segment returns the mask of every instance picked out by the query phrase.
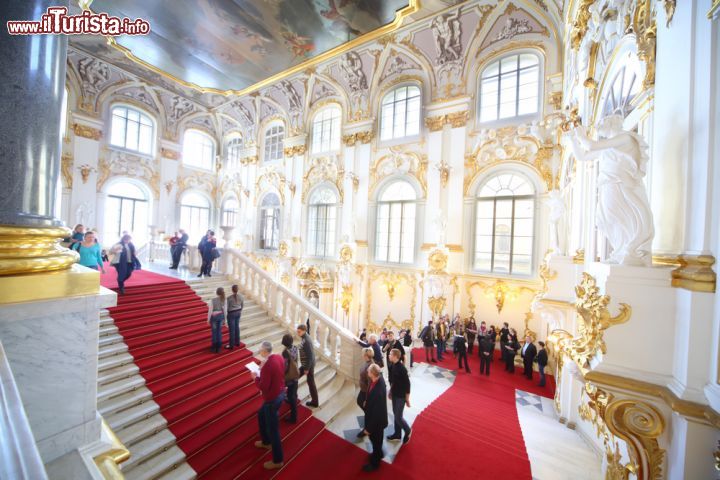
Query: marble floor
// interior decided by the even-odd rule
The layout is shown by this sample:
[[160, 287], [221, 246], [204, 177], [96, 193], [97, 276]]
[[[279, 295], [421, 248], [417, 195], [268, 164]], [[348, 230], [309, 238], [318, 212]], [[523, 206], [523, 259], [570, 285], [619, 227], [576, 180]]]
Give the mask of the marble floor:
[[[516, 389], [516, 406], [519, 420], [531, 466], [533, 480], [598, 480], [602, 478], [600, 459], [577, 433], [558, 422], [552, 400]], [[410, 375], [412, 385], [411, 408], [406, 408], [404, 415], [411, 427], [418, 415], [435, 399], [446, 391], [454, 383], [456, 372], [424, 363], [416, 363], [411, 370]], [[369, 452], [371, 448], [368, 438], [358, 439], [355, 437], [362, 427], [363, 418], [360, 409], [352, 403], [339, 413], [327, 427], [331, 432]], [[384, 442], [385, 456], [384, 461], [389, 463], [393, 462], [402, 445], [400, 441]], [[394, 431], [391, 405], [388, 401], [389, 424], [384, 435], [391, 435]]]

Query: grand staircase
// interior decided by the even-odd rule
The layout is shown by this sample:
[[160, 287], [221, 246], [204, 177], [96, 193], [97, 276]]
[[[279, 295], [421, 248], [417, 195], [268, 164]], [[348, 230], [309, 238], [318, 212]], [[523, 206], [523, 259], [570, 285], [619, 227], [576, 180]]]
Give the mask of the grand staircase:
[[[273, 320], [252, 298], [246, 298], [240, 328], [241, 340], [246, 347], [217, 355], [210, 354], [206, 301], [213, 297], [219, 285], [229, 291], [230, 281], [224, 276], [186, 282], [169, 279], [168, 284], [129, 288], [125, 296], [119, 297], [119, 305], [101, 314], [99, 346], [98, 410], [131, 453], [130, 459], [121, 465], [127, 479], [259, 478], [264, 453], [251, 446], [257, 432], [255, 413], [260, 403], [259, 394], [244, 366], [265, 340], [271, 341], [276, 352], [281, 350], [281, 338], [288, 328]], [[321, 405], [312, 412], [302, 407], [297, 425], [282, 427], [287, 462], [319, 433], [354, 396], [354, 387], [328, 363], [319, 358], [315, 373]], [[304, 376], [298, 389], [302, 404], [310, 397]], [[285, 405], [280, 414], [288, 413]]]

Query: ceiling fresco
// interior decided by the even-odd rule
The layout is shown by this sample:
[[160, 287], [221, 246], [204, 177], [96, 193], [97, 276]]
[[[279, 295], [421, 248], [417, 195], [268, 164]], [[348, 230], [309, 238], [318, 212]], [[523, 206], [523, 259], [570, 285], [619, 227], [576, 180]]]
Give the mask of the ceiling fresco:
[[[409, 0], [123, 0], [93, 0], [91, 10], [122, 17], [143, 18], [151, 23], [151, 33], [146, 36], [122, 36], [116, 38], [117, 44], [131, 52], [135, 57], [183, 81], [207, 88], [222, 90], [242, 90], [391, 22], [395, 19], [396, 12], [416, 3]], [[78, 40], [79, 47], [92, 53], [98, 49], [105, 50], [102, 38], [90, 39]]]

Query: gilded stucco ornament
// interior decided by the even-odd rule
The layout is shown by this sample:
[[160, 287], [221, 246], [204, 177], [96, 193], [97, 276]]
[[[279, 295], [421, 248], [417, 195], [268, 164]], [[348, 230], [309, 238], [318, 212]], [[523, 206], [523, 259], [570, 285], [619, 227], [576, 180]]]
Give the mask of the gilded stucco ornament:
[[99, 129], [84, 125], [75, 123], [71, 126], [75, 135], [80, 137], [87, 138], [92, 140], [99, 141], [102, 137], [103, 132]]
[[288, 157], [303, 155], [306, 151], [306, 146], [305, 144], [302, 144], [293, 146], [285, 147], [284, 150], [284, 156]]
[[420, 184], [423, 190], [423, 194], [427, 195], [427, 172], [428, 160], [426, 154], [417, 152], [401, 147], [390, 147], [390, 153], [378, 158], [370, 168], [370, 174], [368, 194], [371, 196], [380, 181], [389, 176], [396, 174], [408, 174], [414, 176]]
[[[665, 450], [660, 448], [658, 440], [665, 430], [665, 422], [660, 412], [649, 403], [633, 398], [620, 398], [590, 382], [586, 382], [583, 394], [588, 400], [578, 408], [579, 416], [592, 424], [598, 437], [603, 441], [607, 461], [606, 479], [615, 480], [627, 480], [632, 473], [636, 479], [653, 480], [663, 478], [662, 469], [664, 461]], [[618, 446], [618, 440], [625, 441], [630, 461], [624, 462]]]
[[578, 336], [570, 339], [562, 339], [557, 347], [575, 362], [583, 375], [592, 370], [593, 364], [597, 359], [599, 354], [606, 354], [606, 345], [604, 339], [604, 331], [612, 326], [625, 323], [630, 319], [632, 311], [630, 306], [623, 303], [619, 304], [620, 313], [616, 316], [612, 316], [607, 308], [610, 302], [610, 296], [601, 294], [594, 277], [584, 271], [580, 285], [575, 287], [577, 299], [575, 303], [578, 323]]
[[314, 187], [325, 181], [330, 182], [335, 186], [339, 194], [339, 199], [341, 203], [344, 198], [344, 190], [343, 186], [344, 170], [335, 158], [327, 156], [313, 158], [309, 167], [303, 178], [303, 187], [301, 199], [304, 204], [309, 194]]
[[[369, 332], [372, 318], [372, 285], [379, 280], [382, 287], [386, 290], [388, 297], [392, 296], [394, 299], [395, 291], [402, 282], [411, 289], [410, 301], [408, 306], [410, 319], [403, 322], [403, 324], [407, 323], [410, 327], [402, 327], [405, 328], [412, 328], [416, 317], [415, 308], [417, 301], [417, 281], [413, 273], [403, 273], [369, 268], [368, 273], [368, 278], [369, 284], [366, 290], [366, 322]], [[387, 291], [389, 287], [391, 291]]]
[[448, 258], [447, 252], [444, 250], [439, 248], [435, 248], [428, 256], [428, 262], [429, 274], [433, 275], [437, 275], [446, 273]]
[[255, 195], [254, 199], [256, 203], [262, 191], [264, 192], [271, 188], [276, 190], [279, 194], [283, 205], [285, 204], [285, 186], [287, 181], [284, 175], [273, 168], [269, 168], [263, 173], [258, 176], [255, 185]]
[[278, 250], [278, 255], [281, 257], [287, 257], [289, 251], [289, 247], [287, 242], [283, 240], [279, 243]]
[[64, 187], [72, 190], [73, 180], [72, 167], [74, 160], [72, 155], [68, 154], [63, 154], [61, 158], [61, 174], [63, 179]]

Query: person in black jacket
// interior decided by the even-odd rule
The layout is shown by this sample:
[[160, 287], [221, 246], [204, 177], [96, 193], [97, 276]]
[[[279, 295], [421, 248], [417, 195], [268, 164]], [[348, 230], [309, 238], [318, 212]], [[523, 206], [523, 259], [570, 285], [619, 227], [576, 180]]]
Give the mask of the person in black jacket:
[[202, 264], [200, 273], [198, 277], [206, 276], [211, 277], [212, 264], [217, 255], [215, 234], [213, 230], [208, 230], [207, 234], [202, 238], [198, 245], [198, 249], [202, 259]]
[[422, 341], [425, 352], [426, 358], [426, 363], [434, 362], [432, 363], [437, 363], [434, 353], [435, 331], [432, 320], [430, 320], [426, 326], [420, 331], [419, 337]]
[[464, 359], [465, 369], [467, 373], [471, 373], [469, 368], [467, 354], [467, 348], [465, 332], [461, 323], [455, 329], [454, 334], [453, 345], [453, 349], [457, 356], [458, 360], [458, 369], [462, 368]]
[[369, 366], [368, 371], [370, 382], [364, 408], [365, 412], [365, 434], [369, 436], [372, 446], [372, 454], [371, 452], [369, 463], [363, 466], [363, 470], [367, 472], [375, 471], [379, 468], [382, 457], [384, 456], [382, 448], [384, 430], [388, 424], [386, 393], [386, 387], [380, 367], [375, 364]]
[[510, 334], [509, 325], [507, 322], [503, 322], [503, 328], [500, 330], [499, 335], [501, 355], [501, 360], [507, 362], [506, 355], [509, 351], [505, 348], [508, 342], [508, 338]]
[[405, 360], [405, 350], [403, 346], [401, 341], [395, 338], [393, 331], [387, 331], [387, 341], [383, 347], [383, 351], [386, 352], [386, 355], [388, 363], [388, 367], [391, 368], [392, 366], [389, 357], [392, 349], [396, 349], [400, 351], [401, 355], [401, 361], [404, 362]]
[[[403, 416], [405, 406], [410, 407], [410, 382], [408, 373], [406, 368], [401, 361], [401, 352], [397, 349], [392, 349], [389, 356], [389, 360], [391, 365], [389, 376], [391, 391], [388, 397], [391, 399], [394, 418], [394, 426], [395, 430], [393, 434], [387, 437], [388, 440], [399, 440], [402, 438], [404, 444], [409, 442], [412, 430]], [[404, 437], [401, 437], [401, 429], [404, 433]]]
[[479, 337], [480, 363], [480, 374], [490, 375], [490, 365], [492, 361], [492, 357], [494, 353], [494, 344], [488, 336]]
[[301, 340], [299, 347], [301, 366], [299, 370], [300, 376], [306, 375], [306, 379], [311, 398], [311, 400], [307, 401], [305, 405], [316, 409], [319, 405], [318, 393], [314, 377], [314, 370], [316, 362], [313, 344], [312, 340], [307, 332], [307, 328], [305, 324], [299, 324], [296, 329], [297, 333]]
[[514, 365], [514, 360], [517, 352], [520, 348], [514, 329], [510, 329], [507, 336], [507, 340], [505, 344], [504, 349], [505, 370], [513, 374], [515, 370]]
[[536, 360], [538, 364], [539, 373], [540, 377], [540, 381], [539, 386], [544, 387], [546, 383], [545, 374], [545, 368], [547, 364], [548, 360], [547, 352], [545, 349], [545, 342], [539, 341], [540, 349], [537, 354]]
[[174, 245], [170, 248], [170, 252], [172, 255], [172, 266], [169, 268], [172, 270], [176, 270], [180, 264], [180, 258], [185, 250], [187, 243], [190, 238], [186, 232], [181, 228], [178, 232], [178, 238]]
[[521, 353], [522, 359], [523, 357], [524, 375], [530, 380], [532, 380], [533, 366], [533, 362], [537, 353], [537, 350], [530, 336], [526, 336], [524, 345], [522, 346]]
[[359, 339], [357, 343], [364, 348], [372, 348], [373, 352], [373, 361], [382, 368], [384, 367], [384, 360], [381, 347], [378, 342], [378, 338], [377, 334], [369, 334], [367, 342], [360, 340]]

